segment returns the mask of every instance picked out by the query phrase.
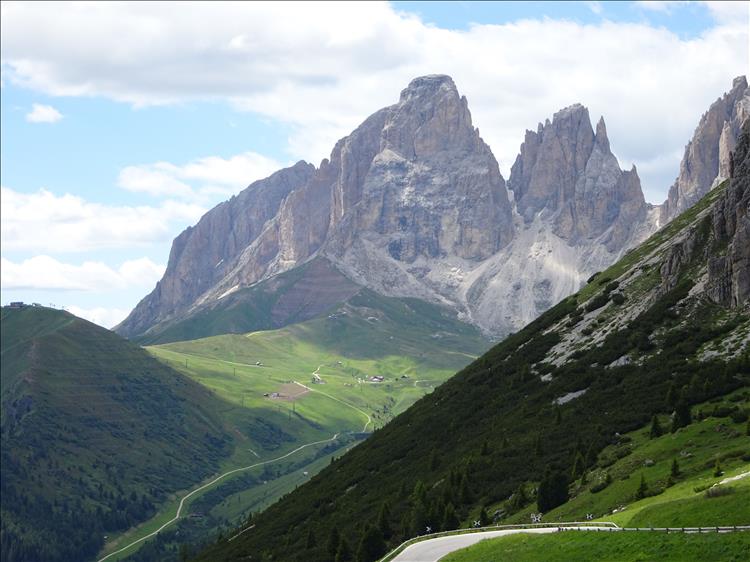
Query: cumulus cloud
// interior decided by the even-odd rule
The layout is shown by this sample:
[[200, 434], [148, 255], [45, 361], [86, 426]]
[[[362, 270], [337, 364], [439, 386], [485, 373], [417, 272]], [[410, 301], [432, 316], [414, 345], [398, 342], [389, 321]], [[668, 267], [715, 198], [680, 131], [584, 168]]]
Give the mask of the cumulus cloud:
[[68, 311], [79, 317], [109, 329], [115, 326], [125, 319], [129, 311], [117, 308], [106, 308], [102, 307], [86, 308], [72, 305], [66, 308]]
[[129, 166], [120, 171], [117, 184], [128, 191], [148, 193], [153, 196], [162, 196], [186, 198], [201, 201], [205, 201], [216, 195], [225, 196], [233, 194], [253, 181], [266, 177], [283, 166], [280, 162], [253, 152], [247, 152], [224, 159], [216, 156], [204, 157], [180, 166], [167, 162], [157, 162], [152, 164]]
[[5, 290], [57, 290], [100, 291], [138, 287], [150, 288], [162, 277], [166, 267], [155, 263], [148, 258], [126, 261], [117, 268], [113, 268], [99, 261], [86, 261], [79, 265], [65, 263], [46, 255], [38, 255], [17, 263], [2, 257], [2, 268], [1, 287]]
[[59, 196], [43, 189], [33, 193], [22, 193], [3, 186], [0, 191], [2, 200], [0, 208], [0, 228], [2, 236], [2, 251], [18, 250], [45, 253], [70, 252], [82, 252], [114, 248], [131, 248], [169, 241], [176, 229], [195, 222], [206, 210], [199, 205], [168, 200], [157, 206], [117, 206], [94, 203], [70, 194]]
[[[594, 120], [604, 114], [613, 148], [624, 166], [647, 160], [662, 163], [643, 173], [645, 189], [665, 191], [677, 172], [679, 158], [673, 158], [688, 141], [699, 118], [715, 98], [730, 87], [732, 78], [747, 71], [748, 21], [741, 8], [711, 2], [707, 6], [717, 25], [697, 37], [683, 38], [662, 27], [604, 21], [594, 25], [551, 19], [518, 21], [502, 25], [475, 25], [466, 30], [446, 30], [428, 24], [385, 3], [192, 3], [189, 9], [176, 9], [174, 3], [56, 3], [44, 5], [6, 2], [2, 4], [2, 63], [8, 80], [52, 95], [101, 96], [138, 105], [177, 103], [199, 99], [228, 101], [238, 109], [254, 112], [291, 125], [290, 154], [317, 163], [339, 139], [375, 110], [396, 101], [400, 90], [417, 74], [450, 73], [468, 99], [474, 118], [507, 174], [527, 128], [531, 128], [560, 108], [580, 101], [590, 108]], [[179, 193], [190, 183], [186, 178], [154, 165], [125, 180], [137, 189]]]
[[31, 110], [25, 117], [28, 122], [35, 123], [54, 123], [62, 119], [63, 115], [58, 110], [51, 106], [33, 103]]

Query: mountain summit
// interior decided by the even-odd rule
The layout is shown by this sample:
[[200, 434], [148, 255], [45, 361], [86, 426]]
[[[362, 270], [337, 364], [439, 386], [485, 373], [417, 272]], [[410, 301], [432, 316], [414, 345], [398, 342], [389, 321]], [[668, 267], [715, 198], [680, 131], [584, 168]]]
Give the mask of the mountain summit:
[[[664, 211], [645, 203], [636, 169], [622, 170], [611, 150], [603, 117], [593, 128], [587, 109], [579, 103], [564, 109], [526, 135], [507, 186], [494, 156], [473, 125], [468, 104], [448, 75], [432, 75], [416, 78], [402, 91], [398, 102], [375, 113], [335, 146], [318, 168], [303, 161], [254, 183], [236, 196], [214, 208], [175, 239], [164, 277], [116, 329], [121, 334], [153, 342], [174, 339], [165, 333], [199, 315], [212, 315], [212, 332], [192, 323], [191, 336], [277, 327], [308, 318], [352, 294], [352, 287], [366, 287], [389, 297], [412, 297], [450, 308], [461, 318], [495, 338], [520, 328], [554, 303], [577, 290], [591, 274], [606, 267], [655, 230]], [[297, 283], [297, 307], [269, 305], [290, 283]], [[253, 309], [253, 321], [240, 320], [220, 321], [226, 310], [242, 311]], [[247, 290], [263, 285], [263, 304], [256, 293], [250, 306]], [[731, 123], [722, 143], [732, 147], [736, 133]], [[694, 162], [707, 162], [704, 152], [695, 151]], [[722, 106], [737, 102], [733, 92]], [[702, 178], [695, 189], [708, 190]], [[272, 308], [266, 317], [255, 312]], [[298, 268], [314, 260], [315, 267]], [[334, 287], [348, 287], [338, 295]], [[284, 281], [274, 281], [288, 271]]]
[[607, 249], [614, 252], [626, 245], [634, 226], [643, 221], [647, 207], [643, 196], [635, 167], [630, 171], [622, 171], [610, 148], [604, 117], [600, 118], [594, 131], [586, 108], [578, 103], [555, 113], [552, 123], [540, 124], [537, 132], [527, 131], [525, 139], [511, 172], [509, 186], [514, 192], [520, 214], [528, 224], [538, 212], [552, 217], [555, 234], [571, 242], [577, 242], [599, 236], [610, 228], [612, 232], [606, 241]]

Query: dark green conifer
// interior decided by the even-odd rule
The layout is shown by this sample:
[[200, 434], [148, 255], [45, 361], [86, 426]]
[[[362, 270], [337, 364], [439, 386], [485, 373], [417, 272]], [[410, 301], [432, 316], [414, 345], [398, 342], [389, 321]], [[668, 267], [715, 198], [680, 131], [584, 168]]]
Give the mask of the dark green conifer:
[[663, 430], [661, 426], [657, 415], [654, 415], [652, 418], [649, 434], [652, 439], [660, 437], [663, 433]]

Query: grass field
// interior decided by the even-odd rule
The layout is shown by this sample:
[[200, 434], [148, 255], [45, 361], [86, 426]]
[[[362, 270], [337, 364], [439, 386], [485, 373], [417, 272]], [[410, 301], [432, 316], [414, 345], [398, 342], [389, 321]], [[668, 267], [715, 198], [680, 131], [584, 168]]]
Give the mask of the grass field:
[[[324, 452], [321, 446], [295, 454], [285, 461], [235, 474], [190, 499], [186, 513], [199, 512], [215, 526], [235, 524], [250, 512], [258, 512], [313, 476], [329, 463], [332, 456], [339, 456], [364, 435], [388, 422], [472, 360], [490, 344], [473, 329], [456, 321], [436, 307], [407, 299], [387, 299], [366, 291], [332, 314], [278, 330], [224, 335], [147, 347], [149, 354], [210, 390], [227, 407], [219, 413], [234, 439], [233, 454], [221, 462], [220, 473], [277, 457], [305, 443], [327, 439], [337, 433], [342, 436]], [[125, 534], [110, 539], [105, 554], [150, 533], [172, 518], [186, 489], [160, 508], [158, 516]], [[108, 562], [126, 558], [134, 549], [109, 558]], [[268, 432], [261, 431], [267, 421]]]
[[517, 562], [566, 562], [570, 561], [647, 562], [653, 561], [668, 562], [745, 562], [750, 548], [750, 533], [714, 534], [704, 534], [616, 533], [576, 532], [572, 531], [547, 535], [523, 534], [483, 541], [472, 547], [458, 551], [444, 558], [443, 562], [495, 562], [502, 560]]

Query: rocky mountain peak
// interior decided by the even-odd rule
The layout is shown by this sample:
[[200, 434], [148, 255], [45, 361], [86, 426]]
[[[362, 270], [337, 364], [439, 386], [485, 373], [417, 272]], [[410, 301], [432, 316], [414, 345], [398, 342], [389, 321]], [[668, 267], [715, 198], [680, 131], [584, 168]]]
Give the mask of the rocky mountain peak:
[[597, 123], [595, 135], [595, 142], [602, 152], [606, 153], [610, 153], [610, 147], [609, 140], [607, 134], [605, 121], [602, 115]]
[[644, 212], [645, 204], [636, 170], [623, 172], [611, 151], [604, 118], [600, 118], [594, 131], [591, 124], [588, 109], [580, 104], [574, 104], [554, 114], [553, 119], [538, 127], [537, 132], [527, 131], [520, 153], [512, 168], [508, 185], [514, 192], [519, 212], [529, 224], [537, 215], [551, 217], [555, 225], [555, 233], [571, 243], [597, 237], [611, 229], [607, 244], [611, 251], [623, 246], [632, 233], [635, 218]]
[[383, 130], [382, 149], [389, 149], [409, 160], [420, 158], [429, 158], [440, 152], [461, 150], [470, 151], [475, 147], [478, 136], [472, 125], [471, 116], [466, 98], [460, 96], [454, 82], [448, 75], [430, 75], [414, 79], [402, 92], [399, 103], [391, 107]]
[[701, 118], [692, 138], [686, 147], [680, 166], [679, 174], [669, 191], [667, 199], [661, 207], [661, 223], [665, 224], [690, 207], [720, 181], [729, 177], [730, 167], [730, 155], [734, 148], [743, 122], [750, 114], [750, 91], [745, 75], [734, 78], [731, 90], [715, 101]]
[[458, 97], [458, 90], [452, 78], [447, 75], [435, 74], [414, 78], [409, 84], [401, 93], [399, 103], [404, 103], [416, 100], [420, 100], [424, 103], [435, 97], [440, 92], [449, 92]]

